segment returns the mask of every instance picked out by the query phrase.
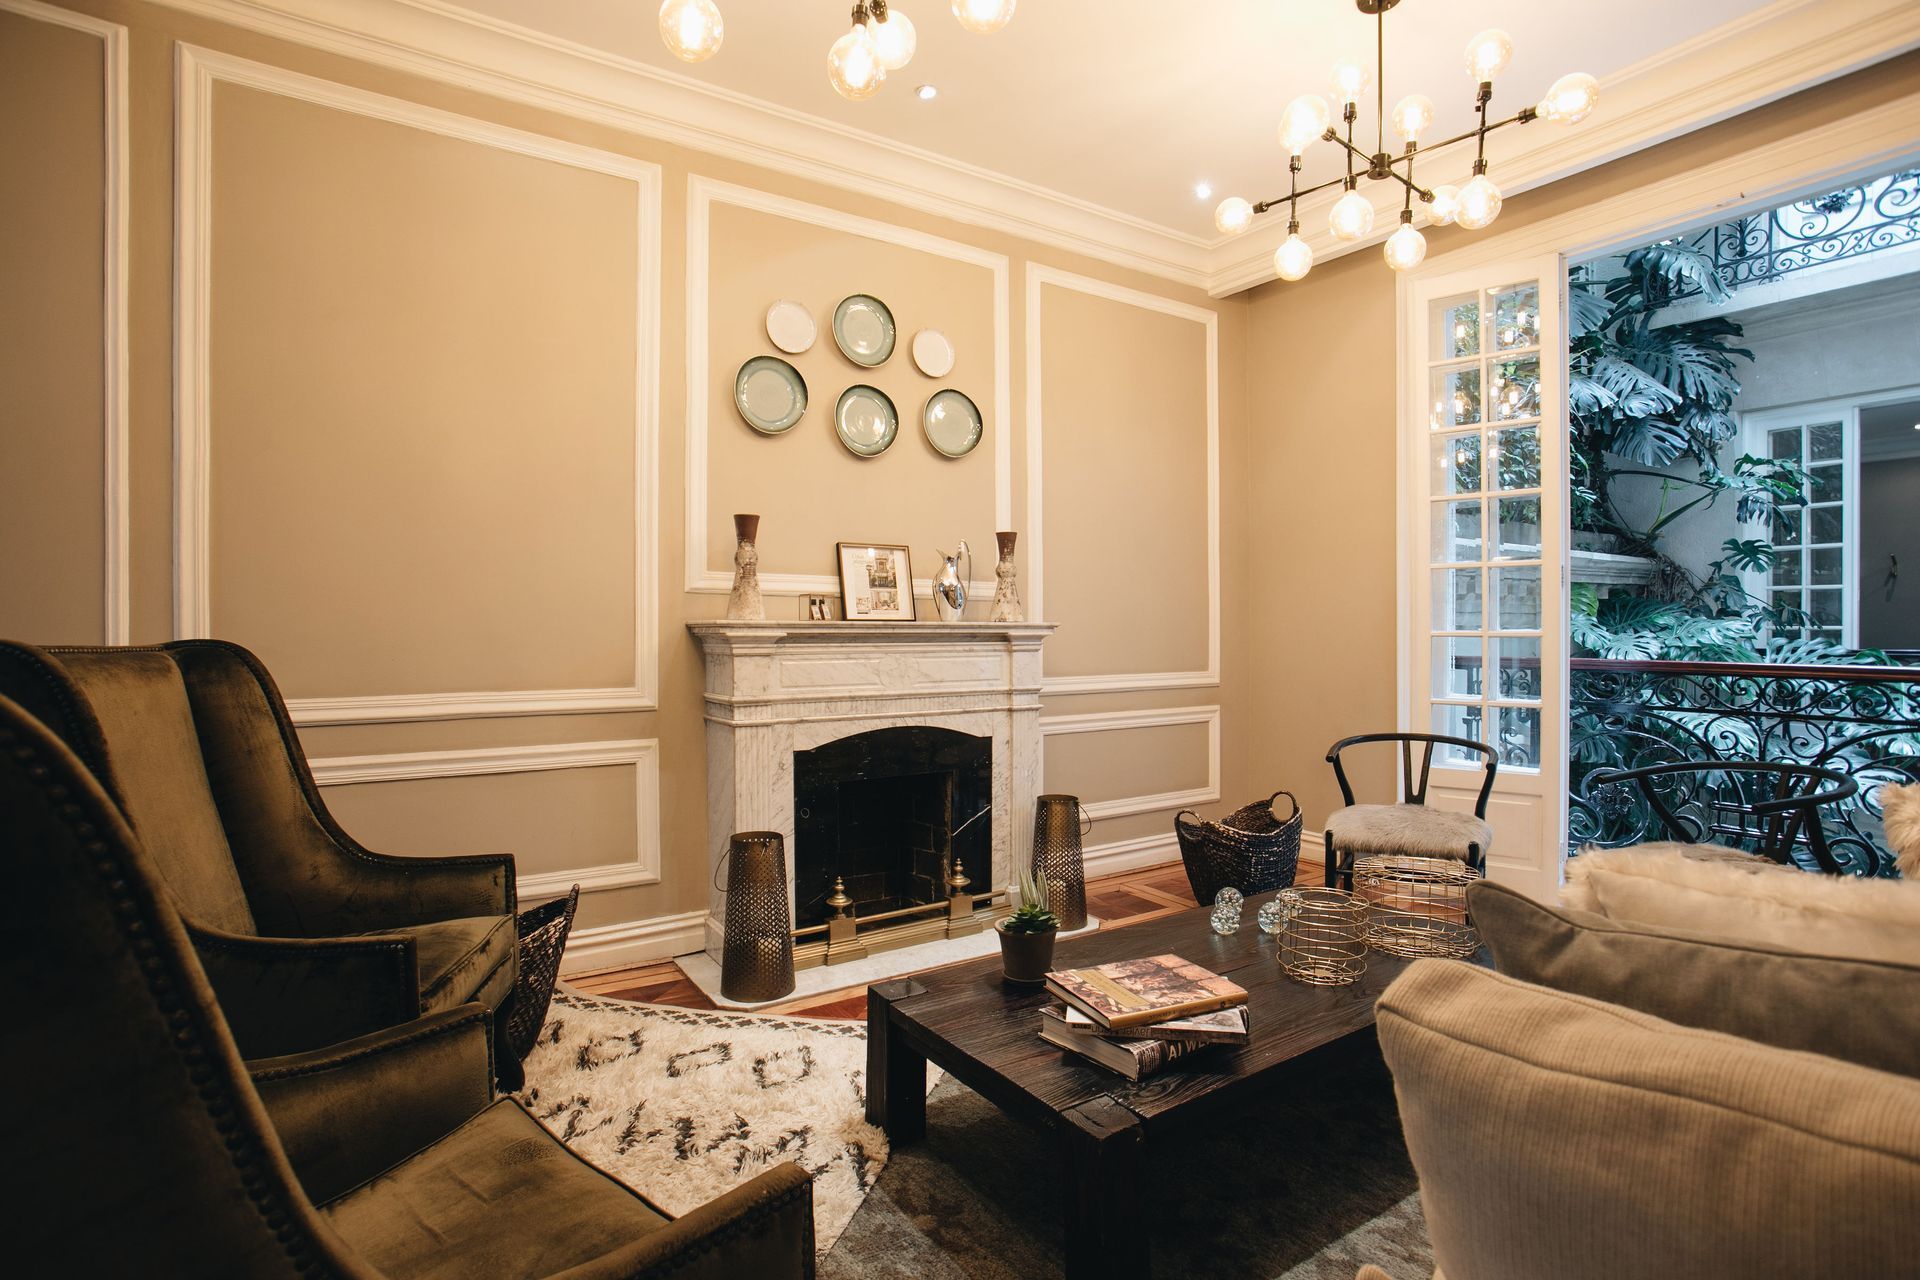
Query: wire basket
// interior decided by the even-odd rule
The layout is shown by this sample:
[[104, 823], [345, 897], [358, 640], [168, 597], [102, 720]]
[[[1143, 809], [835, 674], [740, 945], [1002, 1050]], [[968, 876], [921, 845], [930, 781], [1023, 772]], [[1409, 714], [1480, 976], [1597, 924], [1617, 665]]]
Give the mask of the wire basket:
[[[1290, 792], [1277, 791], [1266, 801], [1246, 805], [1217, 822], [1203, 820], [1191, 811], [1181, 811], [1174, 820], [1184, 866], [1197, 903], [1212, 903], [1221, 887], [1233, 887], [1248, 895], [1293, 885], [1297, 867], [1303, 818], [1298, 804]], [[1284, 820], [1277, 817], [1274, 804], [1283, 795], [1288, 799], [1293, 813]]]
[[1336, 888], [1284, 888], [1276, 898], [1284, 904], [1277, 958], [1288, 978], [1313, 986], [1339, 986], [1353, 983], [1364, 975], [1367, 965], [1367, 946], [1363, 936], [1367, 909], [1354, 894]]
[[573, 885], [565, 895], [519, 914], [517, 924], [519, 954], [516, 984], [506, 1008], [506, 1045], [517, 1061], [529, 1055], [544, 1025], [578, 901], [579, 885]]
[[1435, 957], [1464, 958], [1473, 954], [1481, 944], [1477, 931], [1469, 921], [1466, 903], [1467, 888], [1481, 877], [1479, 872], [1454, 858], [1405, 855], [1372, 855], [1358, 859], [1354, 868], [1355, 894], [1366, 904], [1365, 942], [1375, 950], [1407, 958]]

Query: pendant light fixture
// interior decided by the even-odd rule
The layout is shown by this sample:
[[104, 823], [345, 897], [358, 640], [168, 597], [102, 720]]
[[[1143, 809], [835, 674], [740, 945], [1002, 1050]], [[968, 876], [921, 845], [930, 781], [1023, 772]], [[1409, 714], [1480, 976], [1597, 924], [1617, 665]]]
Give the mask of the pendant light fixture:
[[[1331, 73], [1332, 102], [1317, 93], [1295, 98], [1281, 114], [1279, 142], [1290, 153], [1288, 195], [1254, 203], [1232, 195], [1217, 206], [1214, 223], [1223, 234], [1236, 235], [1248, 230], [1256, 216], [1285, 203], [1289, 212], [1288, 238], [1274, 254], [1275, 273], [1287, 281], [1304, 277], [1312, 265], [1312, 248], [1299, 235], [1298, 198], [1339, 185], [1344, 190], [1329, 212], [1329, 230], [1336, 239], [1351, 242], [1371, 235], [1375, 216], [1373, 204], [1359, 189], [1361, 180], [1400, 182], [1405, 192], [1398, 227], [1383, 246], [1387, 264], [1396, 270], [1408, 270], [1425, 258], [1426, 239], [1414, 225], [1413, 200], [1424, 202], [1430, 222], [1478, 230], [1492, 224], [1502, 208], [1503, 194], [1489, 175], [1485, 151], [1486, 135], [1494, 130], [1539, 119], [1574, 125], [1589, 116], [1597, 105], [1598, 85], [1592, 76], [1575, 72], [1557, 79], [1540, 102], [1504, 120], [1488, 121], [1494, 81], [1512, 59], [1512, 38], [1495, 28], [1476, 34], [1464, 51], [1467, 68], [1477, 87], [1475, 107], [1480, 119], [1475, 129], [1427, 146], [1427, 152], [1473, 138], [1478, 146], [1471, 179], [1463, 186], [1421, 187], [1414, 177], [1415, 157], [1422, 152], [1420, 140], [1437, 118], [1433, 100], [1417, 93], [1401, 98], [1390, 113], [1385, 109], [1384, 62], [1384, 15], [1401, 0], [1354, 0], [1361, 13], [1377, 18], [1375, 71], [1351, 60], [1337, 63]], [[1298, 185], [1303, 153], [1314, 141], [1338, 143], [1345, 151], [1346, 175], [1303, 190]], [[1371, 84], [1376, 90], [1377, 144], [1371, 154], [1354, 143], [1359, 101]], [[1405, 145], [1398, 157], [1387, 151], [1383, 137], [1389, 124]], [[1345, 134], [1331, 124], [1337, 103]], [[964, 0], [955, 0], [956, 15]]]
[[724, 36], [724, 21], [713, 0], [664, 0], [658, 12], [658, 26], [663, 41], [676, 58], [690, 63], [704, 61], [718, 51]]
[[[841, 96], [853, 101], [865, 100], [877, 93], [886, 75], [886, 69], [869, 29], [869, 7], [863, 0], [854, 6], [851, 28], [831, 46], [828, 53], [828, 74], [831, 85]], [[875, 0], [883, 10], [884, 0]]]

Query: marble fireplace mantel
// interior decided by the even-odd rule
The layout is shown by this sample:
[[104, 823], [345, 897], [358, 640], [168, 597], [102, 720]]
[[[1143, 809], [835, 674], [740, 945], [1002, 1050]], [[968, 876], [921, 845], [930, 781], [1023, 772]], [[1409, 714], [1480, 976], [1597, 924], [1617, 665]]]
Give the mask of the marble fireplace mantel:
[[[709, 886], [716, 884], [732, 832], [768, 829], [782, 833], [787, 846], [790, 917], [794, 879], [794, 753], [871, 730], [920, 724], [992, 739], [992, 868], [968, 869], [980, 891], [1010, 882], [1017, 834], [1031, 831], [1041, 771], [1040, 699], [1041, 645], [1055, 627], [1046, 623], [738, 621], [713, 620], [687, 624], [702, 648], [706, 672], [704, 702], [708, 752]], [[712, 890], [706, 953], [718, 964], [725, 919], [724, 893]]]

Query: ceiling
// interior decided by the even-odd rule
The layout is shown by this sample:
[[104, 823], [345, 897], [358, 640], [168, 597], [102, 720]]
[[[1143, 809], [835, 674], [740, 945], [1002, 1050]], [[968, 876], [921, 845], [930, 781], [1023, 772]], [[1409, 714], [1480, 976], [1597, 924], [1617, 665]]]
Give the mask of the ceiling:
[[[946, 0], [899, 0], [919, 31], [918, 55], [868, 102], [846, 102], [826, 83], [825, 50], [847, 27], [851, 0], [717, 0], [727, 25], [723, 49], [708, 62], [687, 67], [665, 52], [655, 26], [656, 0], [459, 0], [459, 7], [800, 114], [884, 137], [1204, 241], [1213, 241], [1212, 207], [1225, 194], [1262, 198], [1285, 193], [1285, 155], [1275, 137], [1280, 110], [1297, 93], [1325, 91], [1328, 66], [1342, 56], [1371, 65], [1375, 23], [1343, 0], [1028, 0], [1007, 28], [992, 36], [971, 35], [951, 17]], [[1387, 106], [1406, 93], [1425, 93], [1438, 104], [1437, 137], [1464, 131], [1472, 122], [1472, 88], [1461, 55], [1468, 38], [1488, 25], [1504, 27], [1515, 38], [1516, 56], [1496, 87], [1494, 110], [1504, 116], [1537, 100], [1559, 74], [1582, 69], [1602, 79], [1771, 3], [1763, 0], [1408, 0], [1386, 17]], [[1306, 183], [1338, 174], [1339, 152], [1323, 143], [1308, 153]], [[938, 86], [938, 98], [922, 103], [911, 91], [922, 82]], [[1373, 129], [1373, 107], [1363, 103], [1362, 129]], [[1212, 198], [1196, 199], [1194, 185], [1210, 182]]]

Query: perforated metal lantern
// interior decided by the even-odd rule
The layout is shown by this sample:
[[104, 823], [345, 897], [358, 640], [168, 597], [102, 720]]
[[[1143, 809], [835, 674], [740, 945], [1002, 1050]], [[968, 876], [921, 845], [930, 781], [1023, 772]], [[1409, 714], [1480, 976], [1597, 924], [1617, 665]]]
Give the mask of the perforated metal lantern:
[[736, 832], [730, 840], [722, 957], [721, 994], [731, 1000], [753, 1003], [777, 999], [792, 992], [795, 985], [790, 916], [786, 882], [784, 842], [779, 832]]
[[1083, 850], [1083, 837], [1089, 824], [1085, 823], [1077, 796], [1063, 794], [1040, 795], [1036, 802], [1032, 870], [1035, 880], [1044, 885], [1050, 908], [1059, 919], [1061, 931], [1084, 928], [1087, 920]]

